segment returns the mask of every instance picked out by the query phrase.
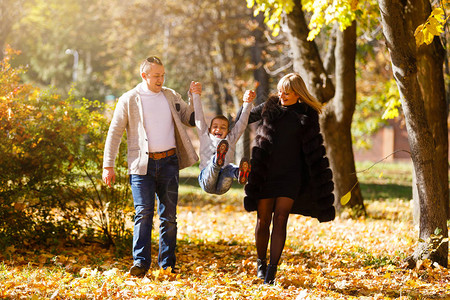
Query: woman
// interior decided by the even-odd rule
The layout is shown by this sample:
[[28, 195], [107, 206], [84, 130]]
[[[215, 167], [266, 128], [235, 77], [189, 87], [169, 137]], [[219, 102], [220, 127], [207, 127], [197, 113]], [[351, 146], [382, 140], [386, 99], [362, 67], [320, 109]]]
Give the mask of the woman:
[[[249, 119], [249, 123], [263, 119], [256, 132], [255, 145], [252, 150], [251, 169], [245, 191], [244, 206], [247, 211], [257, 211], [257, 222], [255, 230], [255, 239], [257, 251], [257, 276], [267, 284], [273, 284], [279, 262], [285, 243], [287, 222], [290, 213], [300, 214], [317, 218], [321, 222], [332, 221], [335, 216], [332, 174], [323, 144], [323, 139], [319, 129], [318, 115], [321, 111], [322, 105], [308, 91], [302, 78], [297, 73], [291, 73], [282, 77], [277, 86], [279, 96], [272, 96], [264, 103], [253, 109]], [[266, 258], [269, 239], [270, 236], [270, 260], [267, 266]], [[273, 223], [271, 234], [268, 228]]]

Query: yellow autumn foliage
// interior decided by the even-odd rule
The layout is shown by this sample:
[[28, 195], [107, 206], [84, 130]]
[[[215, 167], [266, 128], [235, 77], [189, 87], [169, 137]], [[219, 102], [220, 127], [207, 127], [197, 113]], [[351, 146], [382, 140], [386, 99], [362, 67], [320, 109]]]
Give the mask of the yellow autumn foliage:
[[435, 36], [438, 36], [444, 32], [444, 26], [448, 19], [448, 16], [446, 19], [444, 10], [440, 7], [438, 7], [433, 9], [433, 10], [428, 18], [425, 23], [422, 24], [417, 27], [414, 33], [415, 38], [417, 47], [425, 43], [425, 44], [429, 45], [433, 40]]

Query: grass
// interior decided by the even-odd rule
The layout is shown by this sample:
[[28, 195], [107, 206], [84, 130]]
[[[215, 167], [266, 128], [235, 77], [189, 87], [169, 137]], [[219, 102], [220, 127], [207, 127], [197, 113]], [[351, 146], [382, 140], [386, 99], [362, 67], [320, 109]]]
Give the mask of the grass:
[[366, 201], [372, 201], [376, 200], [381, 201], [388, 201], [394, 199], [399, 199], [404, 201], [408, 201], [412, 199], [412, 164], [404, 162], [394, 163], [388, 163], [382, 162], [374, 165], [372, 162], [358, 162], [356, 165], [357, 174], [363, 196]]
[[205, 192], [199, 187], [198, 178], [200, 171], [197, 163], [196, 165], [186, 168], [180, 171], [179, 188], [179, 206], [218, 206], [221, 210], [223, 206], [237, 206], [242, 205], [242, 201], [244, 194], [242, 185], [235, 181], [226, 195], [213, 195]]
[[[374, 164], [370, 162], [357, 162], [356, 165], [357, 174], [364, 200], [368, 202], [377, 201], [385, 201], [400, 200], [404, 202], [409, 202], [412, 198], [412, 167], [411, 163], [402, 162], [394, 163], [383, 163]], [[199, 187], [198, 181], [199, 169], [197, 165], [181, 170], [180, 175], [180, 205], [196, 205], [200, 206], [207, 205], [232, 205], [237, 206], [241, 205], [244, 194], [242, 185], [234, 182], [231, 189], [227, 192], [226, 197], [222, 196], [207, 194]], [[226, 202], [222, 201], [226, 198]]]

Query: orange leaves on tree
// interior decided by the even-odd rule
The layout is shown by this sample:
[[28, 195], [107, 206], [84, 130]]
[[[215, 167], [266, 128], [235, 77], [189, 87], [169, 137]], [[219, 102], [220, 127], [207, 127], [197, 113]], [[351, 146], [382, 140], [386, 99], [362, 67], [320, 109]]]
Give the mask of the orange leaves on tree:
[[[106, 195], [97, 191], [99, 185], [95, 179], [101, 167], [104, 137], [108, 122], [103, 114], [103, 103], [86, 99], [77, 99], [71, 95], [64, 99], [50, 90], [44, 91], [22, 83], [20, 77], [25, 70], [21, 68], [12, 67], [11, 60], [19, 52], [7, 47], [5, 56], [0, 64], [0, 131], [4, 133], [0, 138], [0, 171], [2, 175], [0, 179], [0, 198], [7, 200], [0, 202], [0, 211], [7, 211], [1, 217], [0, 228], [7, 228], [11, 239], [19, 244], [26, 240], [23, 235], [32, 235], [32, 239], [48, 240], [45, 235], [52, 235], [56, 231], [69, 239], [76, 239], [72, 234], [77, 226], [102, 227], [95, 234], [99, 235], [106, 234], [111, 240], [117, 236], [121, 238], [130, 233], [122, 231], [121, 223], [126, 222], [122, 207], [127, 205], [128, 193], [125, 188], [109, 190]], [[79, 215], [89, 205], [97, 210], [84, 220], [80, 220]], [[32, 233], [32, 223], [44, 222], [44, 228], [37, 234]], [[59, 218], [53, 213], [49, 219], [48, 212], [55, 208], [59, 209]], [[125, 163], [123, 158], [118, 165], [122, 173]], [[106, 211], [102, 209], [109, 202], [115, 202]], [[20, 218], [28, 220], [17, 224], [15, 220]], [[24, 197], [29, 205], [22, 206]], [[60, 231], [52, 229], [55, 227], [65, 228]], [[83, 234], [82, 230], [77, 230], [77, 234]]]

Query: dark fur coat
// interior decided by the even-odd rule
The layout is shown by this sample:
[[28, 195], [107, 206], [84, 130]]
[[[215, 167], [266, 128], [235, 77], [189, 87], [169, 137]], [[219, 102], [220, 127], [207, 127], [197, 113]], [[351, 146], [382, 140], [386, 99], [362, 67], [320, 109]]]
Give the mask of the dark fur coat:
[[[329, 166], [329, 162], [325, 152], [325, 148], [323, 144], [323, 138], [320, 132], [317, 112], [306, 104], [301, 103], [302, 112], [297, 114], [299, 123], [301, 127], [301, 146], [302, 150], [299, 155], [303, 155], [304, 166], [302, 168], [302, 175], [299, 184], [301, 186], [300, 191], [294, 203], [291, 213], [317, 218], [321, 222], [326, 222], [335, 219], [334, 197], [333, 193], [334, 185], [332, 178], [332, 172]], [[256, 111], [251, 118], [262, 119], [258, 127], [255, 140], [255, 145], [252, 150], [251, 164], [252, 168], [248, 179], [248, 183], [245, 187], [246, 195], [244, 199], [244, 206], [247, 211], [255, 211], [257, 208], [258, 194], [265, 183], [266, 175], [268, 171], [267, 164], [268, 158], [271, 154], [273, 139], [275, 131], [274, 123], [287, 112], [278, 104], [279, 98], [274, 96], [269, 98], [261, 108], [255, 107]]]

